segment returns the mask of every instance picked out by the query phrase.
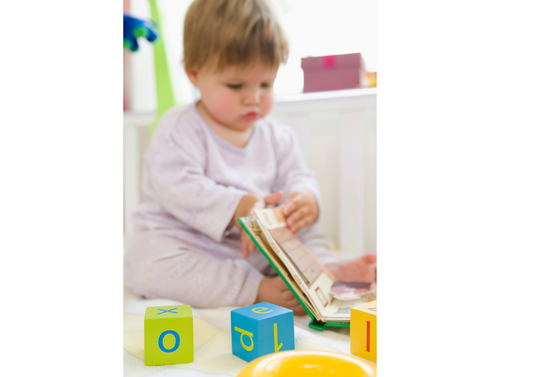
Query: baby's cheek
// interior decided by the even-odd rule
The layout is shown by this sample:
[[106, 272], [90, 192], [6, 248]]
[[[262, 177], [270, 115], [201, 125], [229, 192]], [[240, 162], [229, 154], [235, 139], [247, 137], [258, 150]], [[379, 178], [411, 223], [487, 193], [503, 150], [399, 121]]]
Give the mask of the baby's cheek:
[[263, 115], [267, 115], [269, 113], [272, 108], [273, 104], [273, 95], [269, 95], [265, 97], [264, 97], [262, 102], [261, 105], [261, 112]]
[[234, 108], [236, 107], [234, 103], [231, 99], [222, 97], [218, 102], [216, 107], [214, 110], [216, 114], [217, 117], [221, 119], [229, 119], [234, 117], [238, 115], [238, 111]]

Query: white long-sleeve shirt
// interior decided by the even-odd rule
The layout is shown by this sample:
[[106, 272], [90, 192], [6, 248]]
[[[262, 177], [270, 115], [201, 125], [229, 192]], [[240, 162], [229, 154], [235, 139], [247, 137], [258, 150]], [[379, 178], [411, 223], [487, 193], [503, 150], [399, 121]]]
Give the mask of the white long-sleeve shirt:
[[[319, 202], [319, 188], [313, 174], [304, 162], [295, 133], [288, 127], [280, 124], [268, 117], [255, 121], [252, 137], [244, 148], [235, 147], [219, 137], [198, 113], [195, 104], [169, 110], [161, 119], [144, 156], [142, 185], [144, 200], [133, 218], [138, 233], [166, 234], [175, 238], [184, 246], [180, 248], [181, 262], [188, 264], [191, 268], [182, 268], [177, 277], [187, 286], [187, 290], [203, 298], [187, 297], [199, 306], [242, 305], [253, 302], [262, 276], [258, 269], [267, 261], [260, 255], [247, 260], [243, 259], [240, 244], [240, 234], [236, 227], [227, 228], [243, 195], [252, 192], [267, 196], [281, 189], [285, 197], [297, 188], [306, 188], [312, 191]], [[312, 226], [301, 231], [299, 235], [324, 265], [336, 260], [322, 236]], [[139, 283], [128, 277], [125, 267], [125, 279], [135, 285]], [[157, 250], [147, 248], [146, 252], [157, 256]], [[217, 298], [209, 293], [217, 291]], [[258, 261], [254, 267], [253, 259]]]

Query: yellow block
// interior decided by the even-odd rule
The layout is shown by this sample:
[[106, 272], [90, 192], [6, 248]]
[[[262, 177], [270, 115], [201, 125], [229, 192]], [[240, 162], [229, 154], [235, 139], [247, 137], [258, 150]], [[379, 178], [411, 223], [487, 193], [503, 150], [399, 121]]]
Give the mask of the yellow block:
[[350, 332], [351, 353], [372, 361], [377, 362], [377, 300], [375, 300], [351, 309]]

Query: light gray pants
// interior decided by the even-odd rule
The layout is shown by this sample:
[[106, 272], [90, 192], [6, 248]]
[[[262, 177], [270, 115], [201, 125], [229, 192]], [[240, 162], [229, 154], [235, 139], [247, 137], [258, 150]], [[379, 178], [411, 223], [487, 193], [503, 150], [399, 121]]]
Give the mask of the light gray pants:
[[[127, 242], [124, 260], [124, 281], [134, 292], [147, 298], [164, 298], [174, 300], [197, 307], [245, 306], [253, 304], [257, 296], [260, 281], [266, 276], [275, 276], [275, 272], [261, 252], [256, 250], [246, 259], [242, 258], [240, 235], [232, 234], [219, 243], [202, 234], [183, 234], [181, 230], [170, 230], [151, 230], [139, 232]], [[330, 250], [329, 241], [315, 224], [297, 233], [299, 237], [324, 265], [334, 262], [336, 258]]]

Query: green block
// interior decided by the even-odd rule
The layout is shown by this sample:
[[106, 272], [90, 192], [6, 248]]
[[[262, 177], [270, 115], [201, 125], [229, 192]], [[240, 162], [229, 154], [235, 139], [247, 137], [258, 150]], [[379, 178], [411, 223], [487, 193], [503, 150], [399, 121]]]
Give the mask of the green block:
[[193, 352], [194, 348], [193, 339], [193, 323], [191, 307], [188, 305], [175, 305], [171, 306], [149, 307], [146, 309], [144, 322], [144, 339], [145, 365], [163, 365], [189, 363], [193, 361]]

